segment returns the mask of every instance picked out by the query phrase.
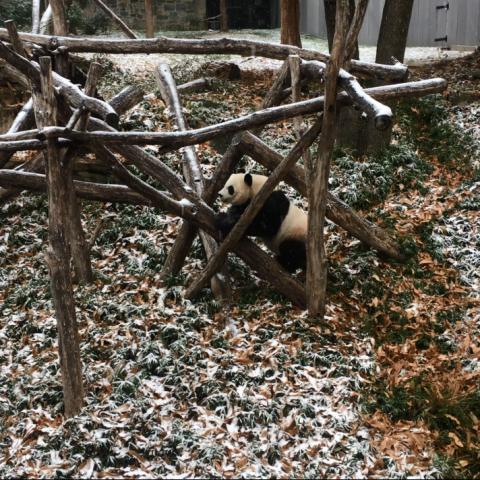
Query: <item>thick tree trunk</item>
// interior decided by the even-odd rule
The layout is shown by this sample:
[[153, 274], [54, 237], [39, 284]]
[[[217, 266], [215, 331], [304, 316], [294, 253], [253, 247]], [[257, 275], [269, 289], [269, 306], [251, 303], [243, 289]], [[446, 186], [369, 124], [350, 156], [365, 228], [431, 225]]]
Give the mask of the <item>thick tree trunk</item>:
[[[327, 29], [327, 36], [329, 49], [330, 53], [332, 50], [335, 27], [336, 5], [336, 0], [324, 0], [325, 18]], [[348, 21], [350, 25], [353, 21], [356, 7], [355, 6], [355, 0], [349, 0], [349, 4]], [[351, 54], [350, 58], [359, 59], [358, 39], [355, 39], [351, 48]]]
[[220, 0], [220, 31], [225, 32], [229, 31], [228, 30], [228, 17], [227, 0]]
[[155, 21], [153, 9], [152, 0], [145, 0], [145, 11], [146, 33], [146, 37], [149, 38], [154, 38], [155, 36]]
[[40, 32], [40, 16], [41, 4], [41, 0], [33, 0], [32, 3], [32, 33], [37, 34]]
[[299, 0], [281, 0], [280, 3], [281, 43], [283, 44], [301, 47], [301, 41], [299, 25], [300, 21], [300, 9]]
[[[64, 0], [50, 0], [49, 3], [52, 9], [53, 21], [53, 29], [54, 35], [63, 36], [68, 36], [68, 26], [66, 16], [65, 5]], [[59, 52], [55, 57], [55, 71], [66, 78], [70, 78], [69, 72], [70, 71], [68, 53], [66, 52]]]
[[383, 11], [382, 18], [377, 45], [376, 62], [384, 64], [394, 64], [396, 60], [403, 62], [404, 58], [410, 21], [411, 17], [414, 0], [386, 0]]
[[[83, 404], [83, 388], [78, 329], [76, 321], [73, 291], [70, 273], [70, 254], [67, 240], [69, 219], [67, 203], [68, 194], [65, 179], [66, 175], [55, 140], [47, 140], [47, 166], [49, 217], [49, 246], [46, 257], [50, 272], [52, 293], [57, 321], [60, 363], [64, 397], [64, 413], [67, 418], [78, 414]], [[42, 127], [56, 122], [56, 107], [52, 77], [50, 57], [40, 57], [40, 69], [42, 89], [41, 93], [35, 88], [34, 100], [37, 123]]]

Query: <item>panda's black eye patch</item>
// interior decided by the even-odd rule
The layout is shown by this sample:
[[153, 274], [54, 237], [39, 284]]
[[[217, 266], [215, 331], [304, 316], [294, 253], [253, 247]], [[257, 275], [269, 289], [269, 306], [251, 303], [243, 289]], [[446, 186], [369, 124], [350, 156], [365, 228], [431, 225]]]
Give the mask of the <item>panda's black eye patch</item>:
[[233, 186], [229, 186], [228, 189], [228, 193], [231, 195], [235, 194], [234, 193], [234, 188]]

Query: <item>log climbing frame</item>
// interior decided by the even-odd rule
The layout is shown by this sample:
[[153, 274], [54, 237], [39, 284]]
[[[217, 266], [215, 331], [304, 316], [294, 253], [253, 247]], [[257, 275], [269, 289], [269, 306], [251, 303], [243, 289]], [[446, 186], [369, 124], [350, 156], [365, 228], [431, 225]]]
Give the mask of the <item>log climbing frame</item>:
[[[10, 20], [0, 32], [0, 58], [29, 81], [32, 97], [19, 112], [10, 129], [0, 136], [0, 206], [14, 198], [21, 192], [48, 193], [49, 215], [49, 244], [46, 257], [49, 268], [57, 323], [66, 417], [78, 414], [83, 404], [83, 389], [70, 260], [74, 258], [74, 281], [91, 282], [93, 278], [88, 249], [80, 220], [80, 199], [127, 203], [157, 207], [184, 220], [162, 270], [162, 276], [176, 275], [181, 269], [195, 237], [199, 235], [208, 260], [205, 270], [185, 289], [185, 296], [192, 298], [209, 283], [215, 297], [228, 303], [231, 293], [224, 259], [229, 252], [235, 253], [260, 277], [298, 306], [305, 307], [308, 301], [305, 285], [284, 270], [275, 260], [243, 234], [271, 192], [283, 181], [308, 198], [308, 172], [296, 162], [303, 157], [307, 168], [313, 162], [310, 148], [321, 134], [325, 101], [323, 96], [300, 100], [300, 86], [305, 80], [323, 83], [330, 56], [316, 51], [269, 43], [225, 38], [212, 40], [158, 38], [150, 39], [94, 39], [18, 32]], [[117, 129], [120, 116], [143, 99], [143, 92], [136, 86], [128, 87], [107, 102], [95, 97], [95, 87], [101, 71], [98, 65], [92, 62], [84, 88], [77, 86], [69, 79], [64, 66], [74, 52], [131, 53], [237, 54], [282, 59], [284, 63], [258, 111], [220, 123], [190, 130], [182, 106], [180, 93], [191, 89], [192, 85], [177, 86], [167, 64], [159, 64], [154, 72], [161, 96], [177, 129], [170, 132], [124, 132]], [[384, 103], [404, 97], [416, 97], [442, 92], [446, 87], [445, 80], [438, 78], [407, 83], [407, 68], [402, 64], [381, 65], [353, 60], [348, 62], [349, 71], [339, 68], [336, 107], [353, 105], [374, 120], [376, 128], [383, 130], [392, 124], [392, 110]], [[271, 172], [270, 177], [229, 235], [222, 241], [215, 225], [215, 214], [212, 205], [219, 191], [245, 154]], [[400, 246], [389, 233], [367, 220], [331, 193], [326, 192], [325, 216], [368, 246], [397, 261], [405, 259]], [[293, 118], [298, 141], [284, 158], [260, 140], [263, 126]], [[205, 178], [194, 145], [233, 133], [233, 138], [209, 181]], [[73, 165], [86, 151], [94, 153], [98, 162], [106, 166], [118, 181], [115, 185], [75, 180]], [[143, 149], [142, 145], [159, 145], [159, 153], [182, 150], [182, 178], [156, 156]], [[39, 152], [31, 161], [13, 168], [11, 158], [14, 153], [22, 150]], [[134, 174], [126, 165], [133, 165], [162, 187], [157, 189]], [[382, 81], [382, 86], [363, 89], [356, 76]], [[315, 116], [308, 129], [302, 117]], [[199, 88], [208, 87], [208, 81], [198, 80]], [[282, 104], [290, 95], [294, 102]]]

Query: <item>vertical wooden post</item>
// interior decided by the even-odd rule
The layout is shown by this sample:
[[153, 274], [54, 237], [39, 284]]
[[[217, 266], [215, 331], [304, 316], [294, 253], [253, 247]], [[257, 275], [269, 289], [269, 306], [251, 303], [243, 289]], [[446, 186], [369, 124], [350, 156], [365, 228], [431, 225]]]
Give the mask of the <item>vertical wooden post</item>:
[[[49, 4], [50, 4], [52, 10], [54, 35], [61, 36], [68, 36], [68, 26], [66, 16], [64, 0], [50, 0]], [[55, 58], [55, 70], [61, 75], [69, 79], [69, 64], [68, 53], [58, 53]]]
[[[68, 231], [73, 263], [75, 271], [76, 281], [82, 284], [91, 283], [93, 280], [93, 274], [90, 257], [90, 248], [83, 229], [81, 221], [81, 209], [80, 202], [76, 195], [73, 180], [73, 174], [75, 158], [75, 152], [73, 148], [69, 148], [62, 156], [62, 162], [64, 166], [66, 175], [65, 180], [67, 186], [68, 218]], [[93, 96], [101, 68], [100, 64], [93, 62], [90, 66], [84, 91], [86, 95]], [[83, 112], [78, 123], [80, 129], [84, 129], [88, 121], [88, 112]]]
[[309, 200], [307, 262], [307, 303], [310, 317], [323, 319], [325, 312], [327, 275], [327, 262], [324, 243], [324, 230], [330, 162], [335, 140], [336, 103], [338, 74], [344, 58], [345, 41], [349, 24], [348, 19], [349, 5], [348, 0], [337, 0], [336, 21], [336, 26], [331, 57], [327, 64], [325, 87], [325, 102], [322, 128], [316, 162], [308, 173]]
[[153, 8], [152, 0], [145, 0], [145, 12], [146, 32], [146, 36], [147, 38], [151, 38], [155, 37], [155, 22]]
[[[292, 102], [299, 102], [301, 99], [301, 58], [297, 55], [291, 55], [288, 57], [291, 80], [292, 94]], [[306, 129], [306, 126], [303, 121], [302, 117], [294, 117], [293, 120], [294, 127], [297, 140], [301, 138]], [[303, 155], [304, 163], [307, 169], [312, 168], [310, 167], [311, 161], [311, 153], [309, 148], [305, 150]]]
[[[47, 181], [49, 216], [49, 246], [46, 253], [46, 260], [50, 271], [52, 295], [56, 314], [60, 363], [64, 397], [64, 413], [67, 418], [78, 414], [83, 404], [84, 393], [83, 389], [78, 330], [76, 320], [72, 285], [69, 266], [70, 256], [67, 235], [68, 212], [67, 201], [68, 195], [66, 181], [65, 167], [61, 162], [59, 150], [54, 139], [47, 139]], [[52, 80], [50, 57], [40, 57], [39, 61], [41, 73], [41, 92], [34, 85], [33, 94], [37, 124], [41, 128], [56, 125], [57, 111]]]

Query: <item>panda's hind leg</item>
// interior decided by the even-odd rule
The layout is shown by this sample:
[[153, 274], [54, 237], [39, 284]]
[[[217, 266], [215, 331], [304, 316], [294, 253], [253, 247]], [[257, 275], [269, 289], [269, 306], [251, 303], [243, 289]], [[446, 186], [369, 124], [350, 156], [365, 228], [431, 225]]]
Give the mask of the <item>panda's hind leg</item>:
[[279, 246], [279, 253], [276, 258], [277, 260], [288, 272], [293, 273], [298, 269], [306, 270], [307, 261], [305, 241], [290, 239], [282, 242]]

